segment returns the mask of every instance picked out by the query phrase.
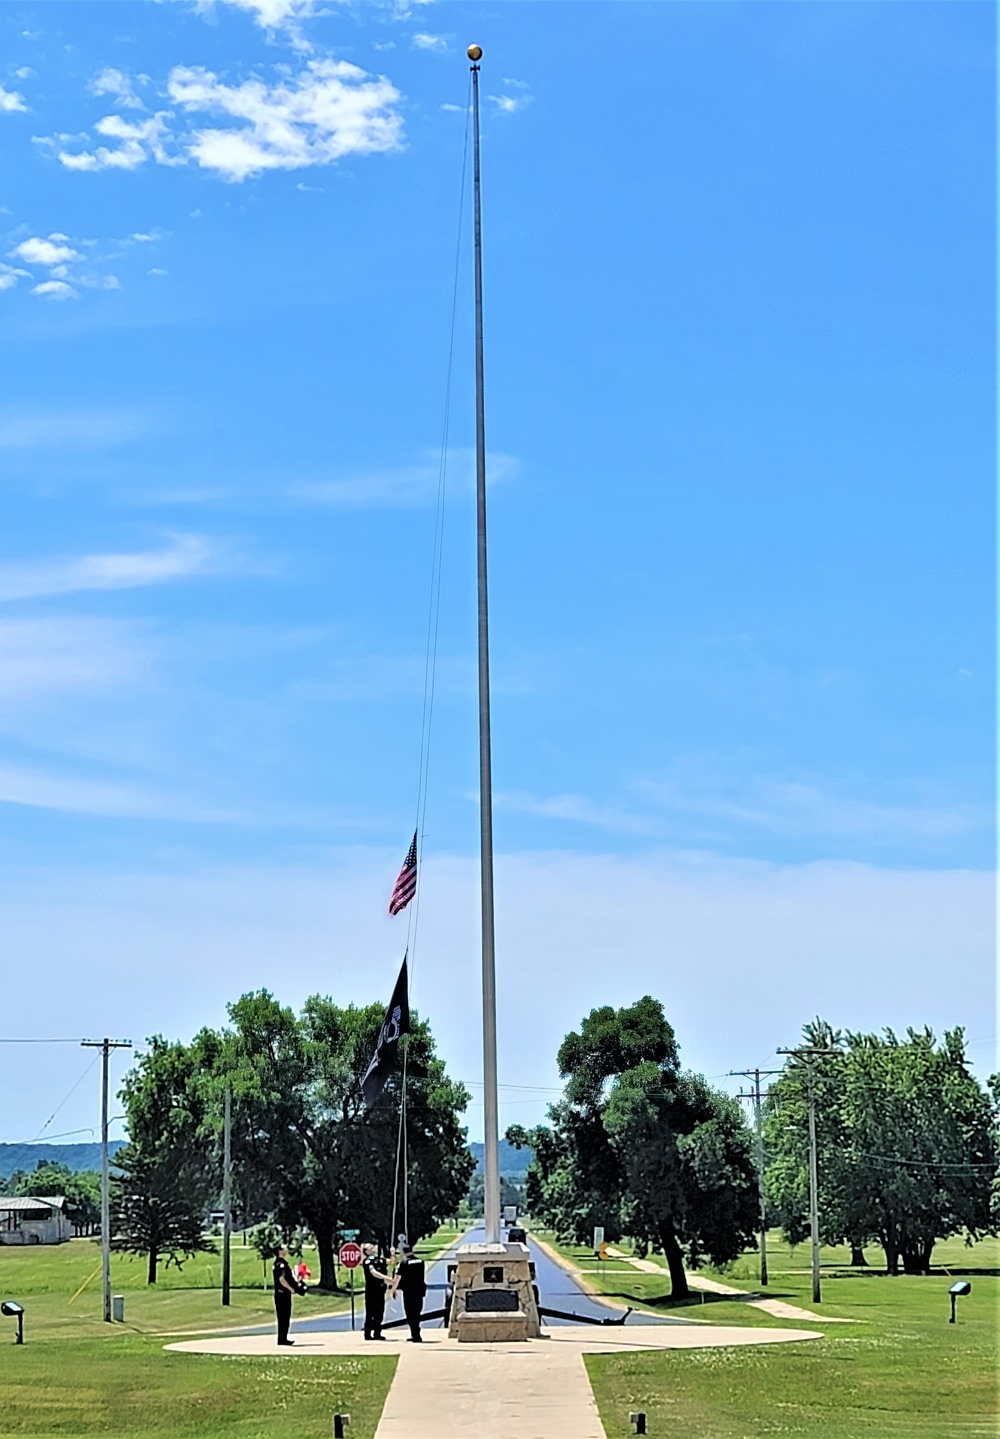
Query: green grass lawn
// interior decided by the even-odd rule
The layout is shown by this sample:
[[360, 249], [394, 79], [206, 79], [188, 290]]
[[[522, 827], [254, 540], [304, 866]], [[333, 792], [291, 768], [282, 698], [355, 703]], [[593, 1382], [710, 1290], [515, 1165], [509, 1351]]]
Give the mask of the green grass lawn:
[[[271, 1292], [262, 1288], [264, 1270], [256, 1254], [237, 1243], [233, 1249], [231, 1307], [221, 1307], [219, 1255], [197, 1255], [178, 1269], [162, 1269], [156, 1287], [146, 1286], [144, 1261], [115, 1254], [112, 1259], [112, 1291], [126, 1296], [126, 1324], [105, 1324], [101, 1318], [100, 1249], [94, 1241], [81, 1239], [62, 1246], [0, 1247], [0, 1297], [17, 1299], [25, 1308], [25, 1345], [14, 1347], [14, 1321], [0, 1320], [0, 1437], [110, 1434], [127, 1439], [153, 1434], [169, 1439], [250, 1439], [284, 1429], [301, 1439], [330, 1439], [333, 1413], [349, 1412], [353, 1439], [372, 1439], [394, 1370], [395, 1358], [247, 1358], [165, 1353], [165, 1336], [274, 1322]], [[313, 1292], [295, 1301], [296, 1319], [344, 1309], [348, 1295]], [[428, 1260], [459, 1238], [461, 1231], [443, 1228], [417, 1247]], [[314, 1250], [303, 1255], [315, 1275], [319, 1271]]]
[[[588, 1357], [586, 1361], [608, 1438], [630, 1435], [629, 1410], [645, 1410], [651, 1434], [697, 1435], [699, 1439], [757, 1439], [767, 1435], [807, 1436], [811, 1439], [910, 1439], [938, 1439], [997, 1434], [996, 1322], [1000, 1285], [1000, 1241], [991, 1238], [968, 1249], [959, 1239], [943, 1243], [934, 1250], [935, 1272], [925, 1277], [887, 1277], [874, 1267], [881, 1252], [869, 1250], [870, 1272], [849, 1268], [847, 1250], [823, 1250], [823, 1302], [817, 1311], [855, 1320], [854, 1325], [830, 1325], [821, 1340], [770, 1347]], [[694, 1297], [689, 1308], [670, 1303], [666, 1275], [642, 1274], [619, 1262], [599, 1270], [589, 1249], [566, 1246], [564, 1252], [582, 1267], [597, 1290], [660, 1313], [684, 1313], [712, 1323], [809, 1328], [803, 1321], [780, 1321], [737, 1300]], [[811, 1310], [808, 1247], [790, 1249], [773, 1236], [769, 1252], [770, 1282], [765, 1294]], [[747, 1255], [723, 1273], [705, 1269], [706, 1276], [753, 1290], [757, 1288], [757, 1256]], [[958, 1324], [948, 1325], [948, 1286], [956, 1274], [970, 1279], [973, 1293], [959, 1301]]]

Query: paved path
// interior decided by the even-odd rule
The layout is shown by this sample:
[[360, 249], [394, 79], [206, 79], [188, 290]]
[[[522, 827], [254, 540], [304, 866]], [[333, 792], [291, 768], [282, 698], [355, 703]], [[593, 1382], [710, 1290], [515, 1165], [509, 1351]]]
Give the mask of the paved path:
[[[695, 1273], [688, 1272], [688, 1283], [691, 1288], [701, 1291], [734, 1297], [745, 1297], [748, 1305], [778, 1318], [828, 1323], [854, 1323], [852, 1319], [821, 1314], [775, 1299], [754, 1299], [749, 1297], [748, 1292], [701, 1276]], [[623, 1260], [633, 1267], [642, 1271], [665, 1276], [664, 1268], [655, 1262], [630, 1256], [616, 1247], [608, 1246], [608, 1252], [613, 1258]]]

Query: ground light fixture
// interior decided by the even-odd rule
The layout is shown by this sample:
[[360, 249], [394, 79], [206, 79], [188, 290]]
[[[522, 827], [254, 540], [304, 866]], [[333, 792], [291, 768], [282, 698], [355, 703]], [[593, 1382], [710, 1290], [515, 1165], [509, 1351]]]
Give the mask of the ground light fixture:
[[949, 1322], [953, 1324], [956, 1322], [956, 1300], [959, 1295], [968, 1295], [971, 1291], [971, 1285], [969, 1281], [961, 1280], [956, 1282], [950, 1287], [949, 1292], [951, 1303], [951, 1310]]
[[346, 1430], [350, 1423], [350, 1416], [347, 1414], [334, 1414], [334, 1439], [346, 1439]]
[[24, 1309], [19, 1303], [10, 1300], [0, 1303], [0, 1313], [6, 1317], [12, 1317], [17, 1319], [17, 1332], [14, 1344], [23, 1344], [23, 1323]]
[[646, 1416], [645, 1412], [629, 1412], [629, 1421], [633, 1426], [635, 1435], [647, 1435]]

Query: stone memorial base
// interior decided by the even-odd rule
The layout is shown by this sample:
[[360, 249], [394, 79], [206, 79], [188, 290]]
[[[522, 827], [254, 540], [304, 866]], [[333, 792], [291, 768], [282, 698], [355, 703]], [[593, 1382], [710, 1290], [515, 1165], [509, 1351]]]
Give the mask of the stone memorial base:
[[485, 1343], [520, 1341], [540, 1337], [541, 1333], [528, 1246], [520, 1243], [464, 1244], [457, 1250], [454, 1264], [449, 1266], [449, 1277], [453, 1285], [449, 1331], [450, 1336], [462, 1342]]

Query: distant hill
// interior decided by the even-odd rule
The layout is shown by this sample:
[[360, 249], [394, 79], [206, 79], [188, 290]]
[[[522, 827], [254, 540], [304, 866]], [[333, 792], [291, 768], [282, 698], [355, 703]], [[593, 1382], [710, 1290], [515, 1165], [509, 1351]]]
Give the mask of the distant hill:
[[[83, 1170], [99, 1170], [101, 1165], [101, 1147], [99, 1143], [49, 1144], [0, 1144], [0, 1179], [6, 1180], [15, 1170], [32, 1171], [41, 1160], [61, 1164], [76, 1172]], [[125, 1141], [113, 1139], [108, 1146], [112, 1157], [122, 1147]]]
[[[530, 1148], [516, 1149], [504, 1139], [499, 1139], [499, 1169], [502, 1176], [522, 1176], [526, 1173], [533, 1156]], [[470, 1143], [469, 1147], [477, 1162], [476, 1172], [480, 1174], [483, 1170], [483, 1161], [484, 1147], [482, 1143]]]

